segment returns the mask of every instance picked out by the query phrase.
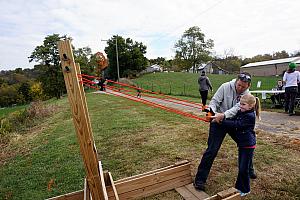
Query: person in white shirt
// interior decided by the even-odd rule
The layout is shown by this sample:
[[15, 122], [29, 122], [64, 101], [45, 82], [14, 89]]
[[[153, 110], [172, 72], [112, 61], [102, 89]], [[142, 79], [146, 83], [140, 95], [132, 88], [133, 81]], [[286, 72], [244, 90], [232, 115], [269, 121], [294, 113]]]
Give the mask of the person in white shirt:
[[295, 101], [298, 91], [298, 83], [300, 83], [300, 72], [295, 70], [297, 66], [295, 63], [289, 63], [289, 68], [284, 74], [283, 78], [283, 82], [285, 86], [285, 112], [290, 114], [288, 115], [291, 116], [295, 114], [294, 111]]

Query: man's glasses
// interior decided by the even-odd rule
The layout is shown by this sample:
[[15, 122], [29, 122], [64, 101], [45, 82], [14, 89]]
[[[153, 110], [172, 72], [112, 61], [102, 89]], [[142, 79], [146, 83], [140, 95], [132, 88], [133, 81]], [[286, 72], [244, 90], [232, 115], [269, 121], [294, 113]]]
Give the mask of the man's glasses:
[[251, 82], [251, 76], [244, 74], [239, 74], [238, 76], [239, 80], [243, 81], [244, 82]]

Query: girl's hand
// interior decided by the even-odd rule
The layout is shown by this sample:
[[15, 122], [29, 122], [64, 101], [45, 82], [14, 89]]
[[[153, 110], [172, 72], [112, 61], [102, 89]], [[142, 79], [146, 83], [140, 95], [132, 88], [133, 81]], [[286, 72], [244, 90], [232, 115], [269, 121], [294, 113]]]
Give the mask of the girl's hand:
[[213, 119], [212, 122], [214, 121], [220, 124], [223, 120], [225, 115], [223, 114], [225, 113], [218, 113], [213, 116], [211, 116], [211, 119]]

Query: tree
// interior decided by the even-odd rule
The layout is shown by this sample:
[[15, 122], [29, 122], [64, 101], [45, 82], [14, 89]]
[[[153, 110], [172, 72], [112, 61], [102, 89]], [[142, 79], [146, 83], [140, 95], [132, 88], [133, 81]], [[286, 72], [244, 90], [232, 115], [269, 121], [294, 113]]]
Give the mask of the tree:
[[167, 70], [167, 71], [171, 70], [171, 60], [167, 60], [163, 57], [158, 57], [155, 59], [149, 59], [150, 66], [151, 65], [157, 64], [159, 65], [164, 69], [162, 70]]
[[94, 75], [95, 75], [95, 71], [96, 63], [91, 62], [92, 58], [92, 51], [90, 47], [85, 47], [76, 49], [74, 51], [73, 50], [75, 62], [80, 64], [81, 73], [83, 74]]
[[58, 100], [62, 94], [66, 92], [65, 85], [62, 72], [60, 65], [59, 53], [57, 46], [57, 42], [62, 39], [71, 39], [66, 36], [59, 36], [59, 34], [47, 35], [44, 40], [42, 45], [36, 47], [29, 58], [29, 62], [35, 61], [40, 64], [35, 69], [39, 70], [40, 74], [39, 80], [41, 81], [43, 89], [46, 95], [50, 97], [56, 97]]
[[178, 40], [174, 47], [175, 49], [175, 57], [177, 65], [181, 65], [182, 69], [189, 70], [190, 67], [193, 67], [193, 72], [195, 72], [196, 65], [203, 64], [201, 63], [205, 63], [210, 60], [211, 60], [211, 51], [214, 45], [213, 40], [209, 39], [205, 41], [205, 37], [204, 33], [202, 33], [199, 27], [195, 26], [194, 26], [185, 31], [180, 40]]
[[289, 58], [289, 54], [284, 50], [280, 52], [277, 52], [273, 53], [273, 59], [276, 59]]
[[21, 84], [18, 90], [18, 94], [23, 96], [24, 102], [30, 102], [32, 99], [30, 93], [30, 87], [31, 87], [29, 83], [27, 82], [25, 82]]
[[291, 56], [292, 57], [296, 57], [300, 56], [300, 51], [296, 51], [292, 53]]
[[147, 47], [140, 42], [135, 42], [129, 38], [125, 39], [120, 36], [114, 36], [107, 41], [108, 46], [105, 48], [105, 52], [109, 60], [109, 64], [106, 73], [109, 78], [117, 80], [117, 73], [116, 40], [117, 40], [119, 66], [120, 77], [134, 75], [139, 72], [140, 72], [146, 68], [147, 59], [144, 55]]
[[29, 93], [32, 99], [35, 100], [42, 100], [43, 98], [43, 93], [42, 86], [40, 82], [36, 82], [31, 85]]
[[23, 101], [22, 96], [18, 94], [17, 89], [14, 85], [2, 84], [0, 87], [0, 107], [4, 107], [19, 103], [22, 103]]

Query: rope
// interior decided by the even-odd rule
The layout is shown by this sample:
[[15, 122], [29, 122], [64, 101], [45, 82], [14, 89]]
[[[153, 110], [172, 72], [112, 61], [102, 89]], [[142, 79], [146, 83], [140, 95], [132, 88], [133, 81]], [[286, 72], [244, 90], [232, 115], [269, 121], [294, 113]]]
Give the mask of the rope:
[[[189, 107], [200, 109], [202, 108], [201, 104], [200, 106], [195, 106], [192, 104], [182, 103], [182, 102], [177, 100], [177, 101], [172, 100], [165, 98], [154, 96], [156, 97], [149, 95], [148, 95], [144, 93], [143, 92], [143, 96], [149, 97], [152, 98], [160, 99], [164, 101], [170, 102], [182, 105]], [[127, 92], [134, 92], [131, 90], [127, 90], [123, 88], [122, 87], [122, 91]], [[115, 86], [110, 86], [113, 87]]]
[[[138, 89], [144, 92], [146, 92], [151, 94], [155, 94], [159, 96], [163, 96], [169, 99], [173, 99], [181, 102], [185, 102], [187, 103], [196, 105], [198, 108], [198, 106], [202, 106], [202, 104], [193, 102], [187, 100], [183, 100], [178, 98], [166, 95], [162, 93], [159, 93], [148, 90], [134, 86], [129, 85], [127, 84], [114, 81], [110, 80], [107, 80], [107, 82], [109, 82], [120, 85], [135, 89], [137, 90]], [[90, 78], [97, 78], [99, 77], [83, 74], [78, 74], [79, 77], [83, 77], [82, 76]]]
[[173, 99], [184, 102], [187, 102], [191, 104], [198, 105], [202, 106], [203, 105], [198, 103], [187, 101], [188, 100], [184, 100], [174, 97], [170, 96], [160, 93], [154, 92], [149, 90], [145, 90], [145, 89], [134, 86], [133, 86], [126, 84], [122, 83], [109, 80], [106, 81], [117, 84], [128, 87], [141, 90], [141, 91], [146, 92], [153, 94], [164, 96], [164, 97]]
[[[112, 94], [112, 95], [129, 99], [134, 101], [143, 103], [147, 105], [165, 110], [171, 112], [188, 117], [201, 121], [209, 122], [207, 119], [199, 117], [199, 116], [182, 111], [180, 111], [176, 109], [167, 107], [150, 101], [145, 99], [138, 98], [135, 96], [128, 94], [120, 92], [120, 90], [114, 89], [116, 87], [112, 86], [106, 86], [106, 88], [118, 93], [109, 92], [111, 91], [106, 91], [106, 93]], [[87, 79], [86, 79], [82, 81], [83, 84], [94, 89], [99, 90], [98, 88], [90, 85], [89, 83], [94, 83], [94, 82]], [[121, 93], [123, 95], [120, 95]], [[118, 94], [119, 92], [120, 94]]]

